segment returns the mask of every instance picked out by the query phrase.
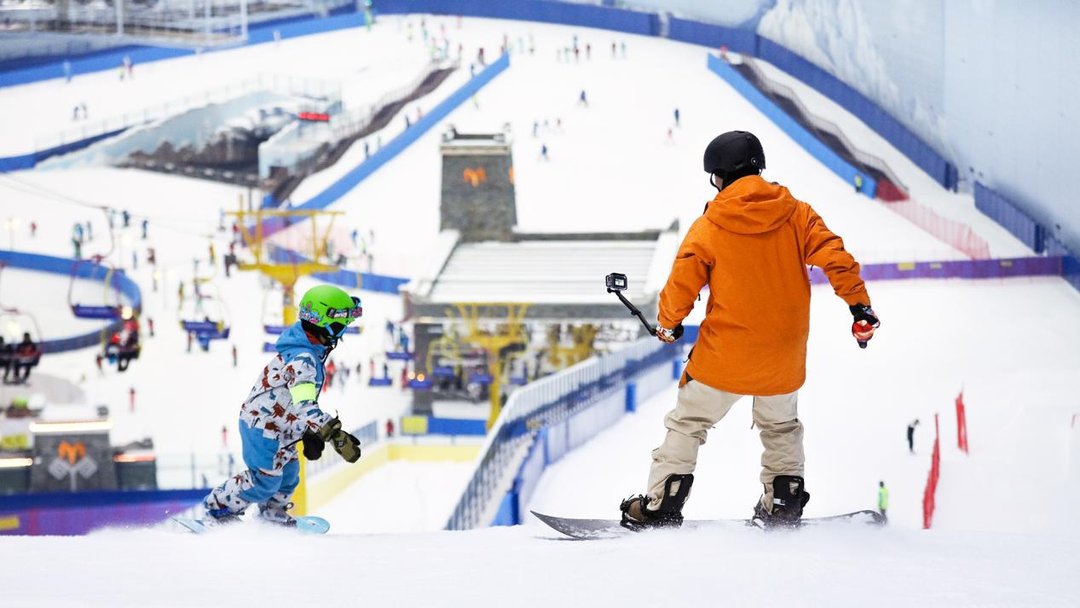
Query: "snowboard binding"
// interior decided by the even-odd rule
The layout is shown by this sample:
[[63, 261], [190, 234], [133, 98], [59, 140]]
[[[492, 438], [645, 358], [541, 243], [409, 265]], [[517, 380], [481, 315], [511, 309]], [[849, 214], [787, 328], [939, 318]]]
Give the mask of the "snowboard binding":
[[671, 475], [665, 480], [664, 493], [659, 509], [655, 510], [648, 509], [649, 498], [642, 495], [635, 496], [622, 501], [620, 508], [622, 515], [620, 525], [628, 529], [636, 531], [648, 528], [665, 527], [677, 528], [681, 526], [683, 522], [682, 509], [689, 495], [694, 479], [693, 473], [683, 475]]
[[783, 475], [776, 477], [772, 482], [773, 490], [771, 511], [763, 504], [764, 496], [755, 505], [754, 514], [750, 521], [754, 525], [767, 529], [778, 528], [794, 528], [799, 527], [804, 506], [808, 503], [810, 496], [805, 490], [803, 477]]

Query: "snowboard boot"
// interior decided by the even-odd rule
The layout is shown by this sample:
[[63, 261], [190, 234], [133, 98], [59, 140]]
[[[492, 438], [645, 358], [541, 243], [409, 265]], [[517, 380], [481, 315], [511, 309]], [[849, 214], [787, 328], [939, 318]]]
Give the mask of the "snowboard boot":
[[294, 503], [288, 501], [288, 497], [280, 493], [274, 495], [265, 503], [259, 505], [259, 516], [262, 521], [274, 524], [288, 527], [292, 527], [296, 526], [296, 519], [287, 512], [294, 506]]
[[765, 528], [793, 528], [799, 526], [802, 515], [803, 507], [809, 502], [810, 494], [804, 490], [804, 481], [803, 477], [782, 475], [775, 477], [772, 483], [773, 493], [771, 509], [764, 504], [765, 494], [757, 501], [751, 521]]
[[688, 497], [694, 478], [693, 474], [671, 475], [665, 480], [664, 491], [660, 506], [657, 510], [648, 509], [649, 497], [640, 495], [626, 499], [619, 505], [622, 512], [621, 525], [626, 528], [635, 531], [648, 528], [661, 527], [680, 527], [683, 521], [682, 509]]
[[234, 511], [224, 505], [211, 494], [203, 501], [203, 508], [204, 516], [202, 520], [206, 525], [211, 526], [227, 525], [239, 522], [244, 510]]

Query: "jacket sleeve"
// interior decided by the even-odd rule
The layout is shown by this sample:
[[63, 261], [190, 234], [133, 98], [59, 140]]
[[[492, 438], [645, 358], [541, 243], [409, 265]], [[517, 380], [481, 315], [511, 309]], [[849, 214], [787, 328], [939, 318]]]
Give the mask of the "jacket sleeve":
[[296, 413], [300, 418], [300, 425], [302, 430], [309, 430], [314, 432], [331, 420], [331, 416], [320, 409], [318, 404], [317, 364], [310, 355], [302, 354], [287, 362], [285, 372], [286, 386], [290, 392]]
[[806, 205], [805, 263], [822, 268], [831, 284], [836, 294], [850, 306], [859, 303], [870, 305], [870, 299], [860, 274], [860, 267], [851, 254], [846, 251], [841, 238], [829, 230], [822, 219], [810, 206]]
[[679, 248], [668, 279], [659, 296], [658, 323], [665, 328], [672, 329], [679, 325], [692, 310], [701, 290], [708, 282], [714, 259], [701, 244], [700, 228], [694, 223]]

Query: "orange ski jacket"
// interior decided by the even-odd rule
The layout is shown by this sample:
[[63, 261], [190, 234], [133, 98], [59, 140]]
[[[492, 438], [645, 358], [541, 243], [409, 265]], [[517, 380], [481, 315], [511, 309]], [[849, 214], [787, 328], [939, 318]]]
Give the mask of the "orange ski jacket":
[[753, 175], [736, 180], [708, 203], [704, 214], [692, 224], [678, 251], [669, 277], [660, 294], [658, 321], [663, 327], [674, 328], [690, 313], [704, 285], [709, 285], [706, 313], [686, 371], [694, 379], [716, 389], [743, 395], [767, 396], [793, 392], [804, 384], [809, 321], [810, 286], [807, 265], [822, 267], [836, 294], [848, 304], [871, 304], [856, 261], [845, 249], [841, 238], [831, 232], [811, 206], [794, 198], [786, 188]]

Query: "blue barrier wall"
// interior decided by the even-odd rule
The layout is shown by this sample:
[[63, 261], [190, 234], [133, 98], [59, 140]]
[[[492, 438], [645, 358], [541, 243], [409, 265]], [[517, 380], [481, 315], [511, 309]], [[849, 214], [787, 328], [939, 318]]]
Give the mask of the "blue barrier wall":
[[456, 419], [448, 418], [428, 417], [428, 423], [427, 434], [456, 435], [465, 435], [482, 436], [486, 435], [486, 420], [474, 419]]
[[909, 158], [936, 181], [947, 188], [955, 188], [957, 176], [955, 167], [891, 115], [851, 87], [807, 60], [767, 38], [759, 37], [758, 47], [759, 57], [800, 80], [832, 100], [860, 119]]
[[98, 528], [110, 526], [151, 526], [198, 503], [208, 493], [206, 489], [192, 490], [114, 491], [35, 494], [0, 496], [0, 519], [12, 518], [16, 526], [1, 533], [12, 535], [81, 535]]
[[722, 45], [727, 46], [729, 50], [739, 53], [758, 57], [758, 37], [753, 31], [733, 28], [672, 17], [669, 21], [669, 32], [668, 37], [673, 40], [706, 46], [716, 51]]
[[[406, 278], [368, 273], [360, 273], [343, 270], [333, 272], [312, 274], [314, 278], [344, 287], [397, 295], [401, 286], [410, 280]], [[309, 261], [308, 259], [296, 252], [282, 248], [275, 247], [270, 249], [270, 259], [275, 263], [296, 263]]]
[[974, 193], [976, 208], [1001, 225], [1035, 252], [1040, 254], [1045, 248], [1045, 230], [1020, 208], [1017, 204], [980, 183], [976, 181]]
[[33, 168], [38, 163], [53, 156], [64, 154], [87, 147], [99, 141], [119, 134], [127, 130], [126, 127], [40, 151], [9, 157], [0, 157], [0, 173]]
[[[109, 268], [87, 261], [82, 261], [20, 252], [0, 250], [0, 263], [10, 267], [75, 277], [82, 279], [104, 282], [109, 277], [111, 288], [125, 296], [133, 309], [137, 312], [141, 312], [141, 292], [136, 284], [121, 271], [110, 272]], [[63, 352], [95, 346], [101, 343], [102, 332], [111, 333], [120, 330], [123, 321], [116, 321], [101, 329], [72, 337], [42, 340], [41, 347], [43, 353]]]
[[486, 0], [379, 0], [376, 4], [377, 12], [386, 14], [423, 13], [528, 21], [589, 27], [642, 35], [654, 36], [659, 33], [659, 16], [653, 13], [640, 12], [601, 6], [543, 0], [516, 0], [507, 2]]
[[725, 61], [710, 53], [707, 60], [708, 68], [723, 79], [734, 88], [761, 112], [779, 127], [808, 152], [847, 183], [854, 184], [856, 175], [862, 175], [861, 192], [872, 199], [876, 196], [877, 183], [870, 175], [863, 173], [847, 162], [830, 148], [819, 140], [748, 81]]
[[311, 199], [296, 207], [298, 209], [324, 209], [337, 200], [408, 147], [497, 76], [510, 66], [509, 54], [504, 54], [475, 76], [399, 135], [393, 139], [344, 176]]

